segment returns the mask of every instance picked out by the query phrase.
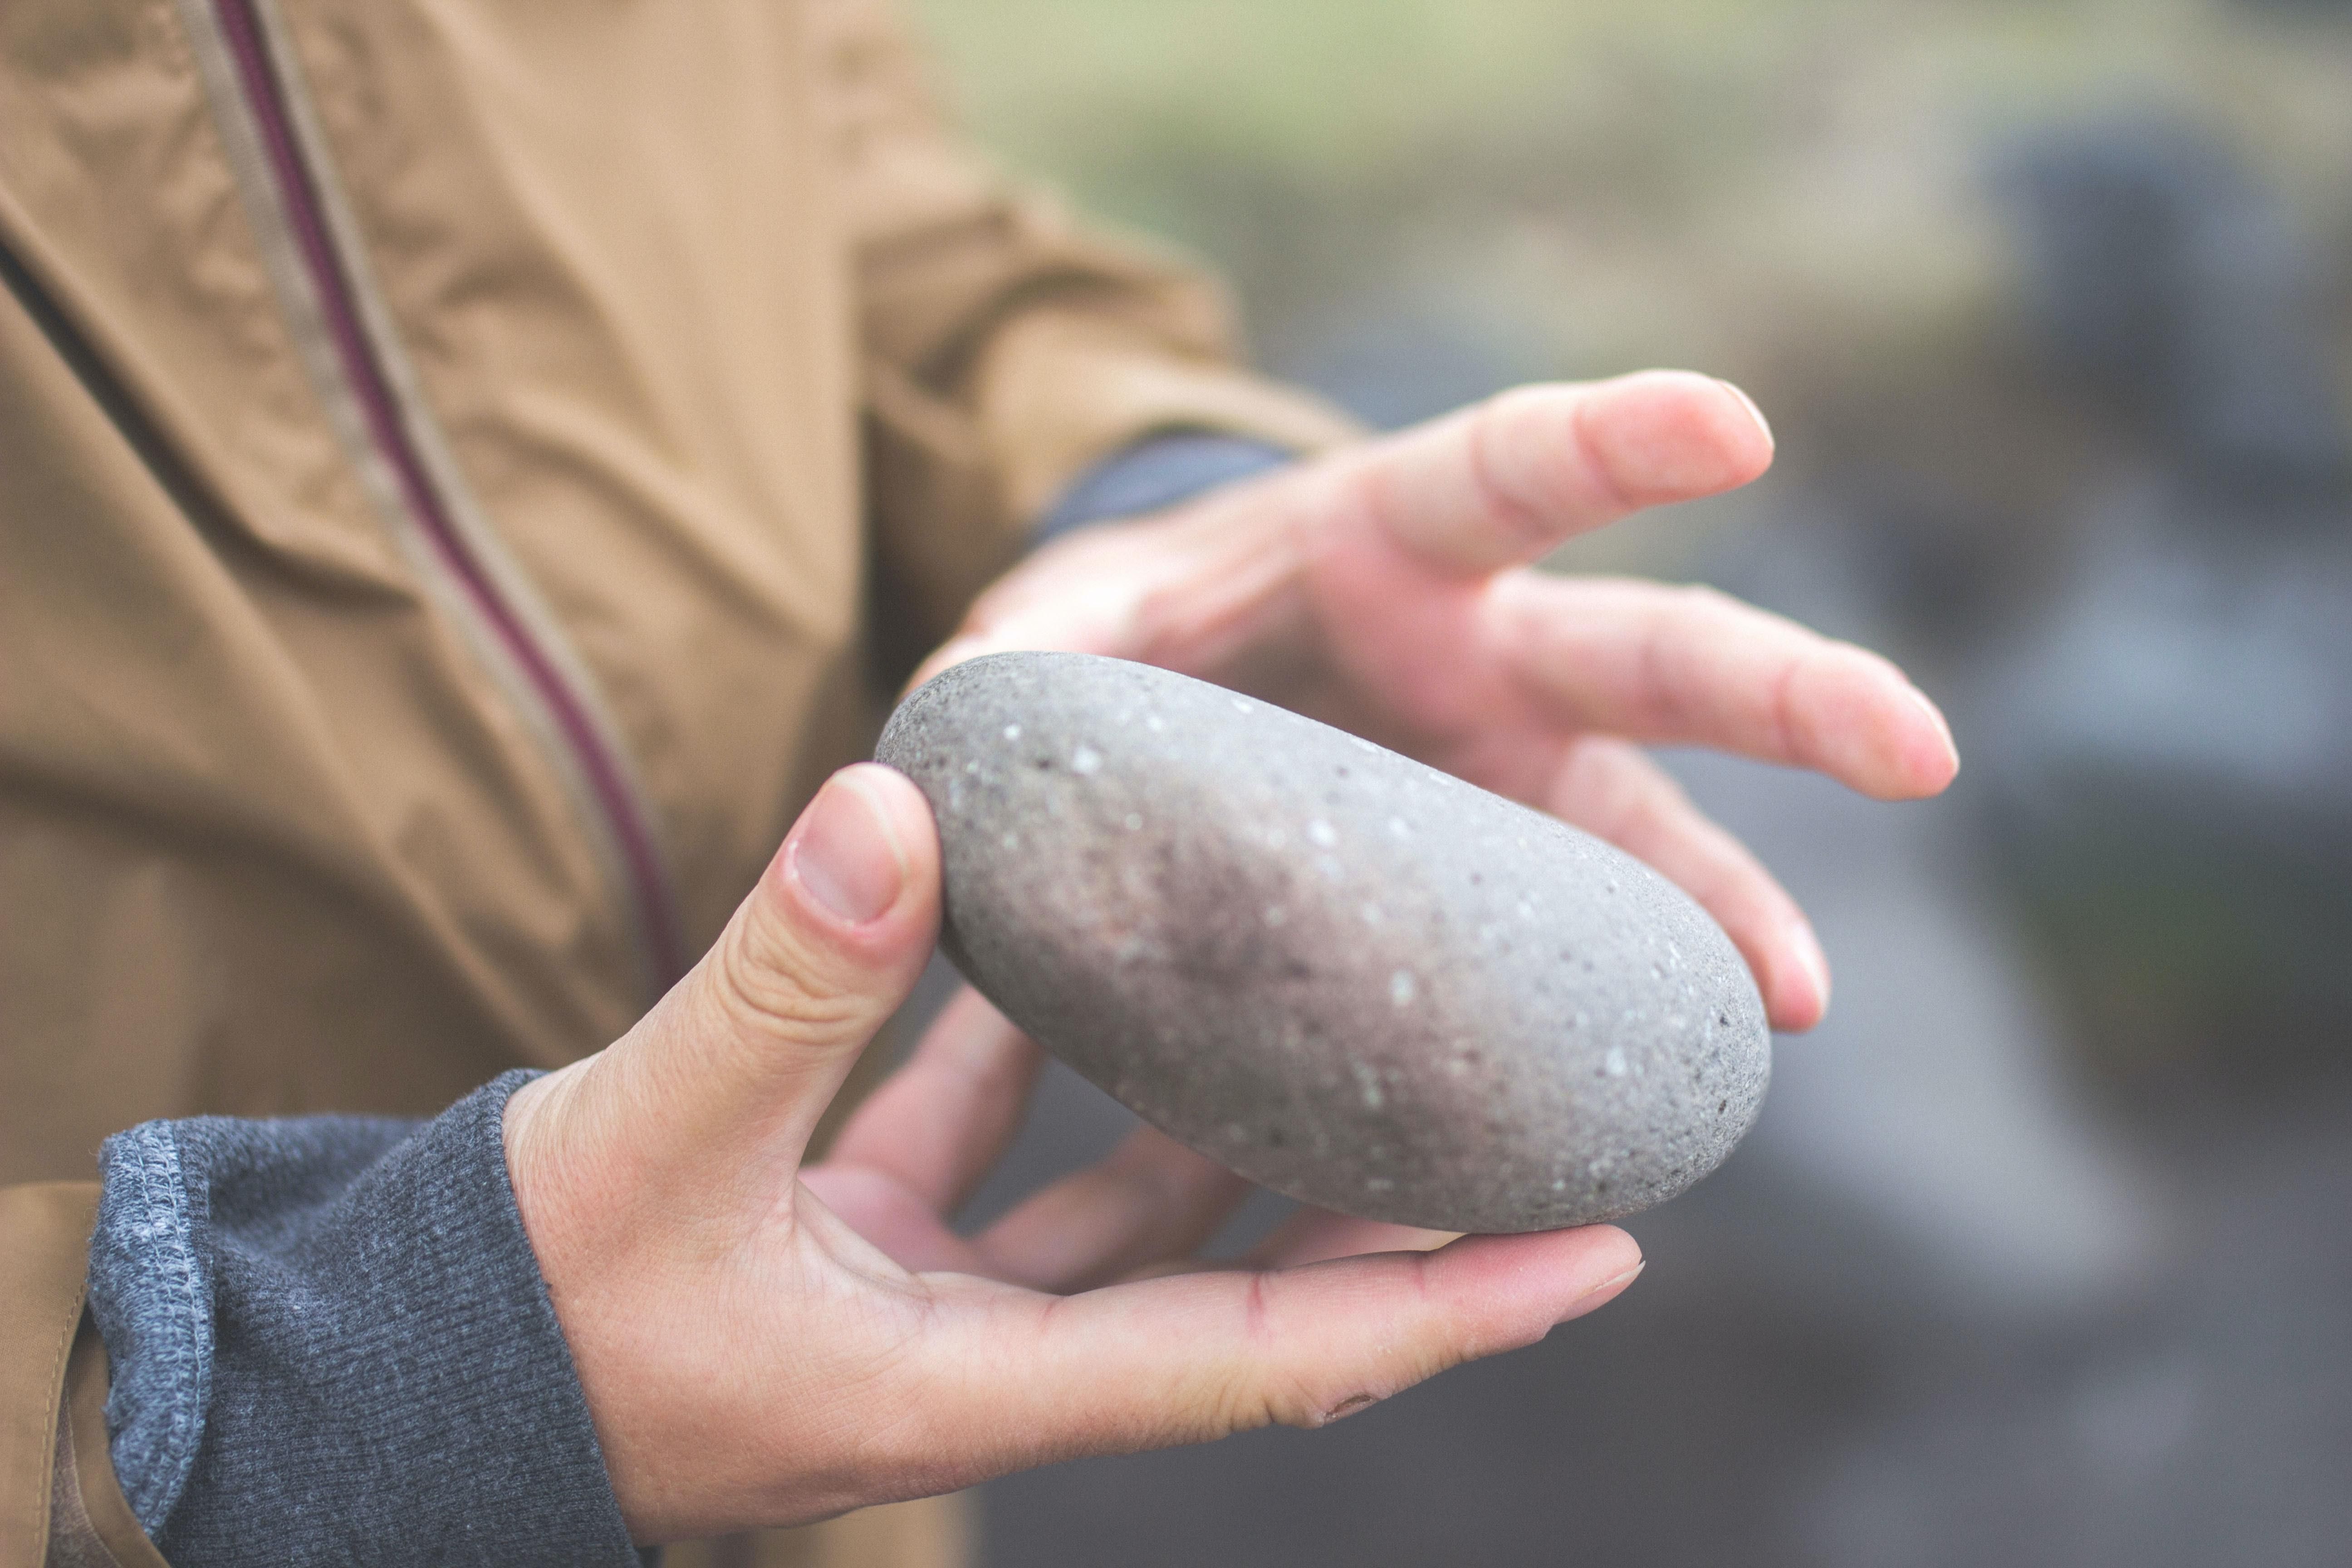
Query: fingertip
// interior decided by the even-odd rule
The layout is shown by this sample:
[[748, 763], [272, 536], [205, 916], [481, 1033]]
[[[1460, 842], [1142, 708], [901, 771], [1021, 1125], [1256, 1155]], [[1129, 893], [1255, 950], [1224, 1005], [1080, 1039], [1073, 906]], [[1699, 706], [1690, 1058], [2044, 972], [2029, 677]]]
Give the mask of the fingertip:
[[1549, 1232], [1465, 1237], [1427, 1256], [1444, 1262], [1471, 1296], [1492, 1302], [1517, 1296], [1520, 1304], [1508, 1316], [1531, 1311], [1541, 1320], [1535, 1332], [1592, 1310], [1622, 1289], [1644, 1264], [1640, 1246], [1630, 1234], [1618, 1226], [1601, 1224]]
[[1646, 1260], [1637, 1259], [1632, 1267], [1597, 1286], [1577, 1300], [1566, 1316], [1559, 1320], [1563, 1323], [1584, 1316], [1608, 1304], [1621, 1295], [1635, 1282], [1646, 1268]]
[[1809, 922], [1799, 917], [1790, 922], [1782, 938], [1783, 961], [1773, 963], [1771, 992], [1767, 1006], [1768, 1020], [1773, 1028], [1786, 1033], [1802, 1033], [1817, 1026], [1827, 1014], [1832, 989], [1832, 974], [1823, 951]]
[[1628, 1232], [1614, 1225], [1597, 1225], [1582, 1228], [1598, 1245], [1595, 1248], [1591, 1272], [1602, 1278], [1577, 1300], [1583, 1301], [1601, 1289], [1618, 1289], [1645, 1266], [1645, 1258], [1638, 1241]]
[[1808, 977], [1797, 977], [1777, 982], [1767, 1005], [1767, 1023], [1774, 1032], [1791, 1035], [1808, 1033], [1827, 1016], [1828, 996]]
[[1631, 1286], [1647, 1265], [1638, 1243], [1628, 1232], [1611, 1225], [1584, 1226], [1565, 1234], [1578, 1237], [1585, 1245], [1574, 1294], [1553, 1312], [1554, 1326], [1580, 1318], [1609, 1303]]
[[1927, 722], [1915, 736], [1910, 748], [1908, 770], [1917, 797], [1934, 796], [1949, 787], [1959, 771], [1960, 760], [1953, 732], [1947, 719], [1936, 703], [1916, 687], [1911, 687], [1908, 694], [1916, 711]]
[[1759, 410], [1743, 392], [1726, 382], [1687, 371], [1646, 371], [1620, 379], [1595, 404], [1585, 430], [1594, 454], [1619, 494], [1634, 506], [1659, 505], [1717, 494], [1750, 483], [1770, 468], [1775, 441]]
[[1833, 644], [1827, 657], [1815, 661], [1807, 692], [1812, 702], [1815, 764], [1872, 798], [1891, 802], [1928, 798], [1942, 793], [1955, 778], [1960, 763], [1950, 728], [1941, 711], [1895, 663], [1876, 652], [1850, 644]]
[[860, 762], [839, 770], [830, 782], [846, 783], [875, 801], [887, 816], [895, 837], [918, 847], [924, 838], [936, 839], [935, 821], [927, 797], [910, 777], [894, 768], [877, 762]]
[[1727, 380], [1718, 380], [1717, 384], [1730, 395], [1751, 421], [1764, 440], [1767, 463], [1777, 449], [1777, 439], [1769, 422], [1761, 409], [1744, 389]]

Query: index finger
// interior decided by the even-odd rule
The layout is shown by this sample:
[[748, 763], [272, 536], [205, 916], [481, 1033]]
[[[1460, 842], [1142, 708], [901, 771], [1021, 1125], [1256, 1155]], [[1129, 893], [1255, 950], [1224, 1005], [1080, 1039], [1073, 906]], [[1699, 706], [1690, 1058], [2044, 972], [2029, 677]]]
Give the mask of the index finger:
[[1518, 387], [1444, 418], [1367, 445], [1328, 470], [1364, 521], [1423, 564], [1450, 574], [1477, 576], [1537, 559], [1567, 539], [1647, 508], [1717, 494], [1754, 480], [1769, 467], [1774, 450], [1770, 431], [1751, 401], [1729, 384], [1687, 372], [1650, 371], [1600, 383]]

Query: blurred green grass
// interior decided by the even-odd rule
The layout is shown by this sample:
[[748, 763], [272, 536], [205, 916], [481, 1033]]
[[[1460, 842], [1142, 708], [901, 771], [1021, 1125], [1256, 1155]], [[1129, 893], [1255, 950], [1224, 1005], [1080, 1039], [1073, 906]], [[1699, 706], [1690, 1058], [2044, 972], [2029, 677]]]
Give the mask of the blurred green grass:
[[2330, 258], [2352, 253], [2352, 27], [2337, 14], [2236, 0], [919, 0], [955, 99], [977, 132], [1006, 163], [1061, 185], [1090, 211], [1207, 254], [1235, 283], [1262, 354], [1278, 369], [1312, 368], [1318, 346], [1370, 314], [1404, 309], [1445, 319], [1477, 342], [1499, 377], [1584, 376], [1675, 363], [1737, 378], [1756, 393], [1783, 437], [1783, 468], [1801, 474], [1871, 467], [1912, 477], [2026, 555], [2047, 514], [2065, 508], [2096, 458], [2095, 435], [2035, 396], [2017, 338], [2013, 262], [1985, 192], [1989, 162], [2020, 134], [2127, 107], [2182, 114], [2216, 127], [2294, 202]]

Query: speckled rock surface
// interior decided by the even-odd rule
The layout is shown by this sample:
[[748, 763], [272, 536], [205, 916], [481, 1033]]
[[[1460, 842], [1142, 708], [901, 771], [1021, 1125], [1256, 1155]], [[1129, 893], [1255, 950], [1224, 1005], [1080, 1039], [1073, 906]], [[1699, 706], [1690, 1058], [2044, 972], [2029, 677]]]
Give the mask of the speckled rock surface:
[[1713, 1170], [1755, 1120], [1769, 1076], [1769, 1040], [1757, 989], [1730, 942], [1694, 902], [1640, 863], [1581, 832], [1309, 719], [1150, 667], [1072, 654], [1006, 654], [959, 665], [909, 696], [885, 729], [877, 757], [915, 780], [936, 811], [944, 851], [949, 955], [1011, 1019], [1145, 1119], [1265, 1186], [1352, 1215], [1451, 1230], [1497, 1232], [1551, 1228], [1624, 1215], [1672, 1197]]

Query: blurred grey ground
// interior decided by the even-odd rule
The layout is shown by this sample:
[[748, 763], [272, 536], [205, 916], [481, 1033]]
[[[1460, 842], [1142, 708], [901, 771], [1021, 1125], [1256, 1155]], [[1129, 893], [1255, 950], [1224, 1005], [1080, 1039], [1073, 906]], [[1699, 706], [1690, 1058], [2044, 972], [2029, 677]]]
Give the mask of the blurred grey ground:
[[[1625, 1299], [1526, 1352], [1457, 1371], [1321, 1434], [1257, 1433], [1204, 1449], [1062, 1466], [985, 1489], [985, 1549], [998, 1568], [1214, 1563], [2338, 1565], [2352, 1562], [2352, 7], [2335, 0], [1703, 0], [1680, 7], [1613, 0], [928, 0], [965, 100], [1001, 148], [1102, 208], [1207, 249], [1234, 274], [1268, 359], [1384, 423], [1403, 423], [1512, 380], [1687, 363], [1747, 384], [1781, 435], [1780, 470], [1745, 496], [1632, 523], [1570, 549], [1556, 565], [1703, 579], [1897, 656], [1951, 711], [1968, 765], [1951, 796], [1927, 806], [1874, 806], [1817, 780], [1710, 757], [1670, 758], [1698, 799], [1749, 841], [1813, 912], [1840, 978], [1830, 1023], [1781, 1047], [1763, 1121], [1745, 1147], [1693, 1194], [1632, 1223], [1651, 1267]], [[1056, 1068], [1022, 1144], [975, 1206], [977, 1218], [1115, 1142], [1126, 1113]]]

